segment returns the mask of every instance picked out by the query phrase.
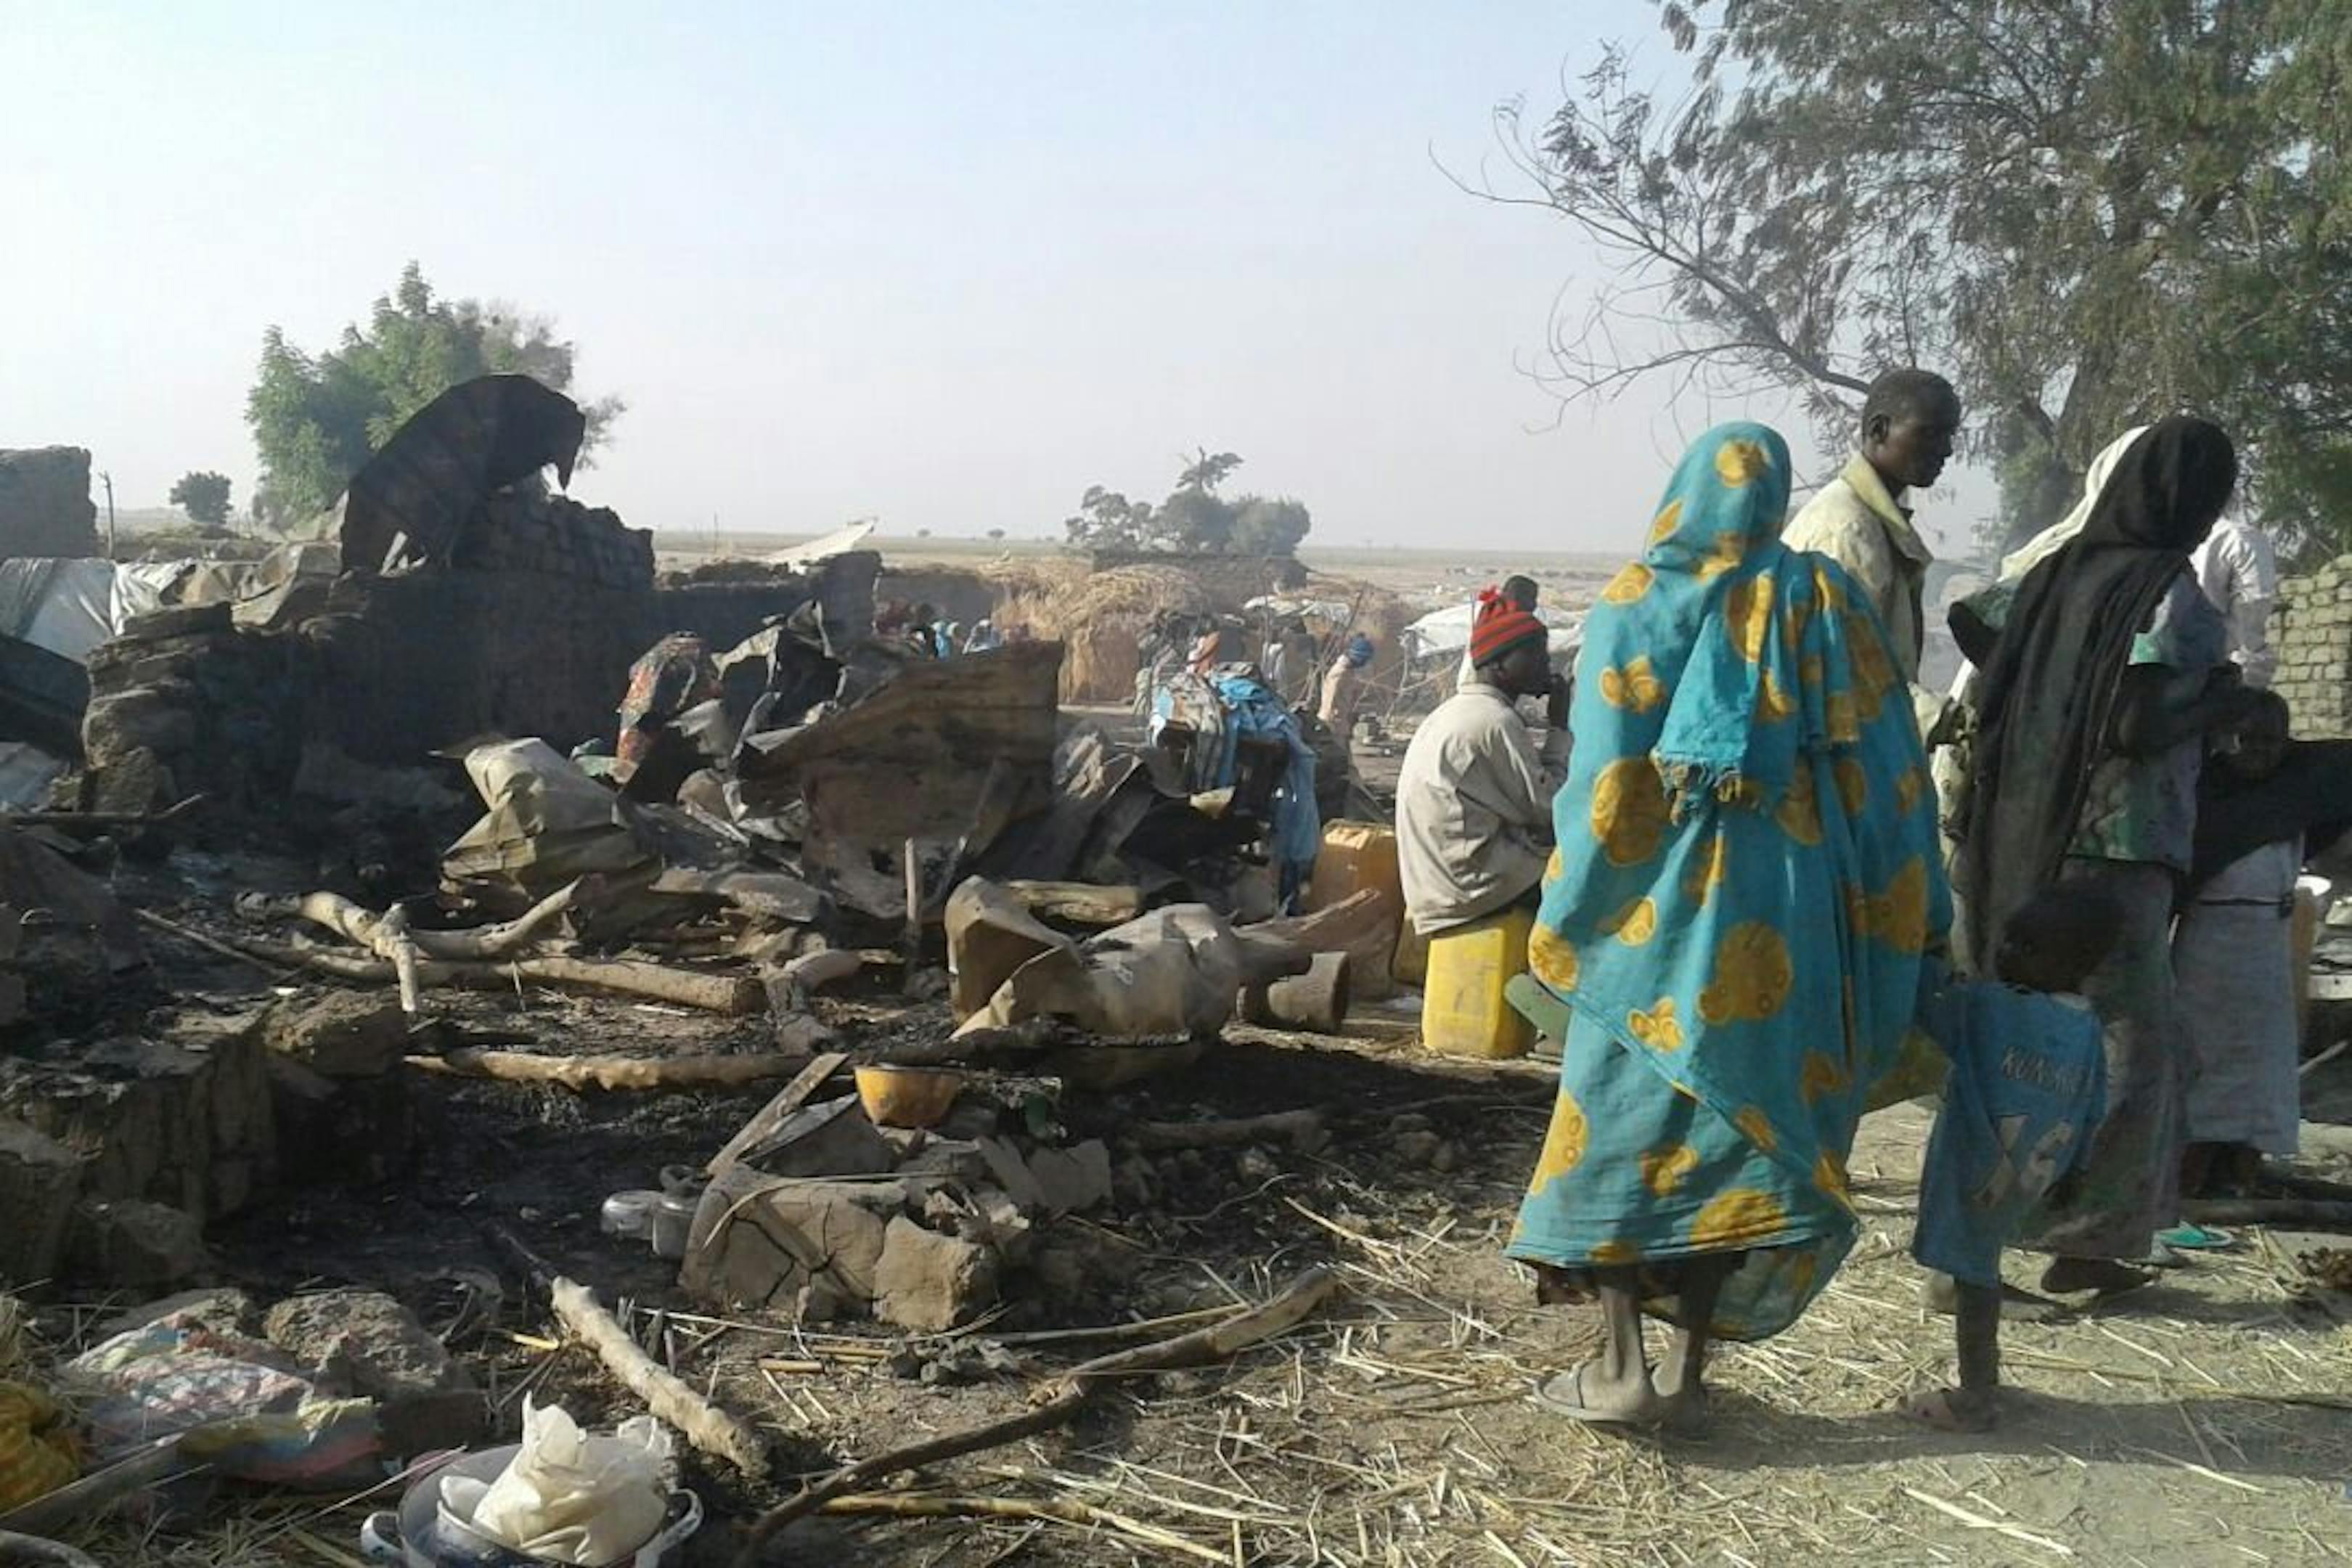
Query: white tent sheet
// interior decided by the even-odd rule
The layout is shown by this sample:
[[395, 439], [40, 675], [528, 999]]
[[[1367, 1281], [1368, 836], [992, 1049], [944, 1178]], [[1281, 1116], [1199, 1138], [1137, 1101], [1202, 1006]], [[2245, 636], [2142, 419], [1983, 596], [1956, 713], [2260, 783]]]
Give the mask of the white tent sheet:
[[[1468, 647], [1475, 606], [1470, 604], [1457, 604], [1429, 613], [1406, 627], [1403, 633], [1411, 657], [1418, 660], [1458, 657]], [[1535, 614], [1546, 625], [1549, 652], [1556, 658], [1575, 652], [1580, 644], [1582, 613], [1539, 605]]]
[[768, 563], [800, 572], [824, 561], [859, 548], [876, 531], [877, 523], [862, 521], [764, 557]]
[[14, 558], [0, 562], [0, 633], [83, 664], [95, 647], [119, 635], [131, 617], [163, 607], [171, 591], [199, 563], [188, 561], [120, 563], [101, 559], [59, 558]]
[[1345, 624], [1354, 607], [1343, 601], [1282, 595], [1266, 595], [1249, 599], [1244, 605], [1244, 610], [1265, 612], [1278, 616], [1293, 616], [1316, 618], [1331, 624]]

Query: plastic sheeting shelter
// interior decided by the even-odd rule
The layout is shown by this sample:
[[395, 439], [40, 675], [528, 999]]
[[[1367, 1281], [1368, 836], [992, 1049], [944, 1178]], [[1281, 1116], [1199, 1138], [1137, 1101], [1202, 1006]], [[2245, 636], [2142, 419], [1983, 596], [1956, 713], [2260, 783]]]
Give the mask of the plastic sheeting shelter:
[[[1409, 625], [1403, 632], [1408, 657], [1416, 662], [1444, 657], [1458, 658], [1468, 647], [1475, 606], [1465, 602], [1433, 611]], [[1556, 662], [1574, 653], [1580, 646], [1583, 614], [1549, 605], [1538, 605], [1536, 615], [1547, 626], [1549, 651]]]
[[0, 633], [83, 665], [95, 647], [117, 636], [131, 617], [163, 607], [167, 594], [195, 567], [192, 562], [120, 563], [101, 559], [20, 558], [0, 561]]

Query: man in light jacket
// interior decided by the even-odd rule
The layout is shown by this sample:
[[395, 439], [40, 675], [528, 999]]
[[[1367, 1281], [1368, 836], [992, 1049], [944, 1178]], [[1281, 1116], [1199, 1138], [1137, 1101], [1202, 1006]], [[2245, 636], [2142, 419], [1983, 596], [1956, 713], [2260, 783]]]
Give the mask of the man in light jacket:
[[1894, 657], [1910, 689], [1923, 737], [1933, 733], [1947, 700], [1917, 684], [1925, 634], [1923, 601], [1926, 572], [1934, 556], [1914, 527], [1906, 492], [1933, 485], [1952, 456], [1962, 416], [1961, 400], [1948, 381], [1933, 373], [1904, 368], [1879, 376], [1865, 396], [1859, 448], [1839, 475], [1813, 497], [1789, 523], [1782, 540], [1791, 549], [1819, 552], [1838, 562], [1866, 593], [1885, 628]]
[[[1418, 726], [1405, 753], [1395, 795], [1399, 865], [1408, 917], [1418, 933], [1430, 935], [1477, 920], [1521, 900], [1533, 906], [1552, 846], [1552, 802], [1567, 773], [1569, 685], [1550, 668], [1546, 626], [1527, 610], [1498, 597], [1482, 603], [1470, 646], [1475, 676]], [[1539, 749], [1516, 704], [1521, 697], [1547, 697], [1547, 740]]]

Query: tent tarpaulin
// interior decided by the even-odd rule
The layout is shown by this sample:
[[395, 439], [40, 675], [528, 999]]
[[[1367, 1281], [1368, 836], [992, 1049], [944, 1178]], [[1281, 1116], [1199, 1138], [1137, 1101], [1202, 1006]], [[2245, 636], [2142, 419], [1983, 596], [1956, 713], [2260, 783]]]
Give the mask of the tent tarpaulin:
[[[1475, 606], [1467, 603], [1451, 605], [1428, 613], [1403, 629], [1412, 658], [1420, 660], [1459, 656], [1468, 647]], [[1539, 605], [1535, 613], [1548, 628], [1549, 650], [1555, 658], [1574, 653], [1580, 643], [1582, 613], [1548, 605]]]

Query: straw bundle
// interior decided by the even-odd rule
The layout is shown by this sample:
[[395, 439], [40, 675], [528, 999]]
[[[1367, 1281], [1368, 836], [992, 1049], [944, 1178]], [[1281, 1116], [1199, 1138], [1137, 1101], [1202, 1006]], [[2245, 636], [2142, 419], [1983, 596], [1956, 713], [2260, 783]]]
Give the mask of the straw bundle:
[[1212, 605], [1199, 584], [1180, 568], [1131, 565], [1097, 574], [1075, 561], [1044, 566], [1020, 565], [992, 574], [996, 585], [1000, 625], [1026, 625], [1038, 637], [1062, 640], [1066, 648], [1059, 696], [1065, 703], [1121, 702], [1131, 696], [1141, 636], [1153, 616], [1166, 609], [1189, 614], [1207, 614]]

